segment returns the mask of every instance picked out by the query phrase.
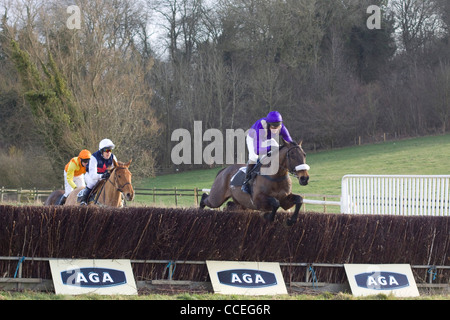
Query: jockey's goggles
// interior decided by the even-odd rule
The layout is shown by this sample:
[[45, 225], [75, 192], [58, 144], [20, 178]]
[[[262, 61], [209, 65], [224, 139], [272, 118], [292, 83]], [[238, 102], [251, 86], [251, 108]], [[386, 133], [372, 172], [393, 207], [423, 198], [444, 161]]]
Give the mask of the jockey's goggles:
[[268, 123], [270, 127], [277, 128], [280, 126], [281, 126], [281, 122], [274, 122], [272, 123]]
[[112, 149], [108, 148], [104, 148], [103, 147], [102, 152], [112, 152]]

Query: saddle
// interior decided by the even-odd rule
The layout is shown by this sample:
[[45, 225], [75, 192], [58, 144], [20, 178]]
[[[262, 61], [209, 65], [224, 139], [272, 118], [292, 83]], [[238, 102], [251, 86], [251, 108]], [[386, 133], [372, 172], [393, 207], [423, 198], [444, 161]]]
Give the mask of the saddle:
[[246, 176], [246, 165], [238, 170], [236, 174], [233, 175], [230, 181], [230, 185], [233, 186], [239, 187], [242, 186]]
[[[98, 199], [99, 194], [103, 188], [103, 187], [107, 180], [103, 179], [101, 180], [98, 181], [98, 182], [94, 187], [89, 195], [87, 200], [87, 204], [90, 204]], [[84, 191], [84, 189], [77, 194], [77, 203], [80, 203], [81, 201], [82, 195]]]
[[[245, 180], [246, 176], [246, 172], [247, 166], [245, 166], [240, 168], [236, 174], [231, 177], [230, 184], [231, 186], [240, 187], [242, 186]], [[252, 185], [255, 177], [256, 177], [256, 175], [260, 174], [260, 168], [261, 167], [257, 166], [252, 170], [251, 175], [252, 173], [251, 178], [249, 183]]]

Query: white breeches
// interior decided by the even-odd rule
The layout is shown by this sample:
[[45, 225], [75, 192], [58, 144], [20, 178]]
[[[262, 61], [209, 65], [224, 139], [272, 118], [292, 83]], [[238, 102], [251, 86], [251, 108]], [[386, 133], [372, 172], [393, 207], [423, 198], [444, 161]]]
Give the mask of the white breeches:
[[[85, 183], [84, 174], [78, 176], [74, 176], [73, 180], [77, 187], [85, 187]], [[68, 172], [64, 171], [65, 192], [64, 196], [67, 197], [73, 190], [73, 189], [70, 185], [67, 180], [67, 173]]]
[[93, 188], [97, 183], [99, 179], [92, 179], [92, 178], [89, 174], [85, 174], [85, 178], [86, 184], [89, 189], [93, 189]]

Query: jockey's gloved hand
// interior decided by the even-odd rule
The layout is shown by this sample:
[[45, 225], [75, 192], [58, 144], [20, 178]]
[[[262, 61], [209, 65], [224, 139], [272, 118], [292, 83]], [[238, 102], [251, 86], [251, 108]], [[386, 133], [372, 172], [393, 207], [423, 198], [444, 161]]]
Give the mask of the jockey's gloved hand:
[[108, 179], [110, 177], [110, 173], [108, 172], [106, 172], [101, 175], [101, 179]]

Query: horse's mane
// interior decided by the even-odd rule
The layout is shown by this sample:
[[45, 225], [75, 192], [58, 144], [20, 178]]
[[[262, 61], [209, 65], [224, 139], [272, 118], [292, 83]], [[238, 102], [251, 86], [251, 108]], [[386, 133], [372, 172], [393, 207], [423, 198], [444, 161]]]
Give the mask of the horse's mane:
[[[278, 149], [281, 149], [287, 146], [292, 146], [298, 145], [295, 142], [289, 142], [285, 140], [282, 137], [281, 139], [280, 148]], [[303, 141], [300, 141], [299, 145], [301, 146]], [[298, 141], [296, 140], [292, 139], [294, 140], [292, 141]]]
[[120, 161], [115, 161], [114, 159], [113, 164], [114, 162], [114, 167], [108, 169], [111, 174], [116, 168], [128, 168], [128, 167], [131, 162], [131, 160], [127, 163]]
[[281, 138], [279, 150], [280, 150], [286, 147], [293, 145], [295, 145], [295, 143], [292, 143], [287, 141], [282, 138]]

